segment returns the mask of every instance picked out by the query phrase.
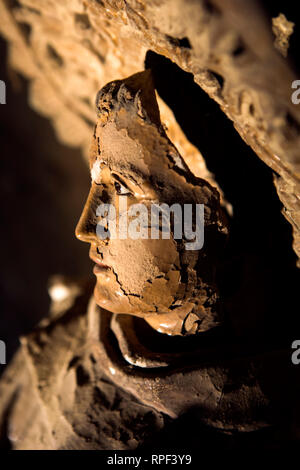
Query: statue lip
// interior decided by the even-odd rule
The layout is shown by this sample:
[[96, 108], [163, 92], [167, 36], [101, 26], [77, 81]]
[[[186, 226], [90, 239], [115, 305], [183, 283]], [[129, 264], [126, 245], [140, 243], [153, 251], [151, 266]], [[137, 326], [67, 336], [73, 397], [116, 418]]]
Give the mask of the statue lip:
[[110, 268], [110, 267], [106, 265], [105, 265], [102, 263], [99, 263], [95, 264], [95, 265], [93, 269], [94, 274], [105, 272], [111, 269]]
[[89, 256], [90, 258], [95, 264], [93, 271], [94, 273], [101, 272], [111, 269], [110, 266], [107, 265], [103, 263], [98, 259], [90, 252]]

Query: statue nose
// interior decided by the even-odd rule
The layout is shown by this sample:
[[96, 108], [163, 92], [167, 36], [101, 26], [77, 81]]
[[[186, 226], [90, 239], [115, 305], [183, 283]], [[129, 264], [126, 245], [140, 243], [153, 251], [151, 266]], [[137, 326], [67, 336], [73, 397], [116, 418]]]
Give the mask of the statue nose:
[[96, 237], [95, 226], [90, 222], [88, 214], [88, 212], [85, 207], [84, 209], [75, 230], [75, 234], [77, 238], [81, 241], [89, 243], [95, 242]]
[[101, 202], [101, 192], [99, 195], [99, 186], [92, 184], [87, 200], [82, 213], [75, 230], [75, 234], [77, 238], [81, 241], [89, 243], [99, 243], [100, 241], [98, 238], [96, 233], [97, 219], [96, 213], [97, 207]]

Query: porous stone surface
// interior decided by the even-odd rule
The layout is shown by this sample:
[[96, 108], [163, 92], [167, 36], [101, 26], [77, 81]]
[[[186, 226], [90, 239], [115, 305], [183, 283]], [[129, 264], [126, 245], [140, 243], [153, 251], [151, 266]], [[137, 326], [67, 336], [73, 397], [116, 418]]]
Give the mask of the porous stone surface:
[[[39, 333], [23, 339], [22, 347], [15, 356], [10, 366], [5, 372], [1, 383], [0, 428], [1, 446], [16, 449], [52, 450], [57, 449], [111, 449], [130, 450], [145, 442], [163, 427], [167, 417], [149, 406], [143, 404], [108, 379], [101, 363], [96, 363], [94, 352], [96, 347], [95, 335], [87, 313], [87, 306], [91, 291], [86, 286], [71, 284], [63, 284], [68, 291], [66, 299], [54, 302], [50, 320], [44, 320]], [[70, 304], [69, 309], [65, 309], [65, 300]], [[56, 288], [62, 284], [55, 281]]]
[[143, 69], [147, 51], [151, 50], [170, 59], [184, 70], [193, 74], [195, 82], [218, 104], [233, 124], [242, 138], [274, 172], [274, 181], [280, 199], [284, 206], [284, 215], [293, 227], [295, 252], [300, 256], [299, 136], [300, 108], [291, 102], [291, 83], [297, 78], [288, 63], [275, 48], [271, 22], [267, 21], [264, 15], [255, 2], [240, 2], [236, 0], [187, 1], [181, 0], [147, 1], [125, 0], [69, 0], [64, 2], [31, 0], [10, 1], [0, 0], [0, 32], [9, 42], [9, 63], [30, 80], [30, 102], [33, 107], [52, 121], [59, 139], [69, 145], [81, 147], [87, 156], [94, 119], [94, 99], [98, 90], [109, 81], [124, 78]]
[[295, 24], [287, 20], [285, 16], [281, 12], [277, 17], [272, 19], [272, 30], [276, 37], [274, 45], [281, 53], [285, 57], [287, 56], [289, 45], [289, 39], [293, 32]]
[[[50, 317], [43, 320], [33, 332], [22, 340], [22, 346], [1, 378], [0, 389], [0, 449], [42, 449], [130, 450], [142, 448], [189, 448], [234, 449], [242, 446], [279, 446], [291, 439], [299, 439], [299, 412], [298, 408], [299, 380], [297, 369], [290, 366], [289, 352], [277, 349], [263, 352], [259, 347], [232, 343], [230, 338], [224, 342], [216, 335], [211, 337], [209, 342], [189, 341], [182, 337], [163, 338], [141, 319], [128, 315], [114, 315], [98, 307], [91, 293], [93, 286], [55, 278], [50, 289], [53, 300]], [[65, 297], [59, 296], [63, 287], [66, 293]]]
[[[162, 445], [161, 433], [177, 422], [171, 444], [205, 445], [211, 435], [213, 447], [228, 435], [228, 445], [232, 450], [235, 439], [249, 439], [248, 444], [299, 439], [299, 381], [296, 368], [292, 368], [289, 349], [264, 349], [261, 345], [233, 343], [230, 336], [220, 337], [214, 331], [209, 341], [181, 343], [184, 338], [159, 341], [157, 332], [140, 319], [127, 316], [119, 317], [99, 309], [91, 298], [92, 287], [65, 284], [61, 279], [51, 289], [53, 300], [49, 318], [43, 321], [34, 332], [22, 340], [22, 347], [3, 375], [0, 386], [0, 445], [18, 449], [133, 449], [157, 441], [157, 447]], [[186, 1], [181, 0], [149, 1], [72, 0], [61, 2], [50, 0], [0, 0], [0, 31], [9, 43], [9, 64], [30, 81], [30, 102], [33, 108], [52, 122], [59, 140], [67, 145], [80, 147], [87, 159], [95, 121], [95, 98], [98, 90], [112, 80], [123, 79], [144, 69], [146, 53], [150, 50], [173, 61], [183, 70], [192, 74], [196, 83], [218, 104], [242, 138], [274, 172], [274, 182], [284, 207], [284, 215], [294, 228], [294, 250], [300, 255], [299, 176], [299, 108], [291, 102], [292, 80], [297, 79], [287, 61], [275, 48], [272, 27], [255, 3], [236, 0]], [[214, 181], [205, 164], [205, 157], [187, 140], [165, 103], [159, 101], [162, 122], [166, 124], [168, 135], [197, 176]], [[250, 289], [241, 292], [249, 304], [249, 313], [255, 324], [261, 321], [259, 300], [252, 308]], [[284, 328], [290, 313], [286, 311], [279, 328]], [[190, 411], [185, 429], [180, 418]], [[185, 326], [191, 329], [195, 319], [191, 316]], [[265, 282], [254, 279], [265, 290]], [[256, 175], [249, 175], [253, 180], [254, 192]], [[213, 133], [218, 139], [217, 125]], [[62, 290], [69, 293], [61, 298]]]
[[[154, 443], [157, 438], [160, 446], [165, 446], [168, 440], [160, 434], [168, 431], [168, 427], [189, 410], [193, 409], [193, 416], [187, 419], [189, 439], [193, 439], [194, 429], [206, 426], [219, 432], [221, 436], [231, 435], [233, 446], [236, 433], [260, 430], [258, 440], [263, 429], [269, 426], [273, 399], [264, 391], [263, 372], [268, 369], [270, 360], [278, 360], [276, 355], [255, 357], [251, 352], [241, 359], [232, 357], [231, 346], [222, 348], [223, 363], [218, 366], [214, 352], [196, 344], [188, 344], [188, 349], [184, 352], [181, 344], [176, 354], [176, 341], [169, 346], [171, 354], [163, 352], [157, 353], [158, 363], [153, 364], [153, 347], [160, 349], [157, 333], [152, 339], [149, 327], [144, 334], [134, 328], [133, 320], [117, 320], [119, 328], [110, 324], [115, 321], [110, 313], [99, 308], [90, 296], [91, 290], [85, 286], [65, 284], [65, 288], [69, 290], [68, 300], [69, 308], [65, 309], [65, 300], [56, 300], [53, 305], [51, 317], [44, 320], [34, 332], [22, 340], [22, 346], [3, 375], [0, 386], [0, 434], [2, 447], [16, 449], [87, 449], [131, 450]], [[123, 355], [125, 336], [130, 333], [131, 353]], [[173, 444], [183, 442], [184, 433], [178, 429], [176, 439], [171, 429]], [[149, 344], [140, 349], [139, 341], [146, 334]], [[139, 360], [134, 366], [131, 361], [134, 351], [139, 354]], [[206, 431], [205, 440], [209, 441], [211, 432]], [[279, 353], [280, 361], [286, 363], [284, 357]], [[282, 371], [279, 360], [276, 371]], [[289, 402], [294, 407], [294, 400]]]

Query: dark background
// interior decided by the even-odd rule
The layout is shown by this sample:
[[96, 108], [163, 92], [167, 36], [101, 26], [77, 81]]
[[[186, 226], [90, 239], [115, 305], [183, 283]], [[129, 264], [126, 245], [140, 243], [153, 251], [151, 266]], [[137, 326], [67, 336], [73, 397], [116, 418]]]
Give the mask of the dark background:
[[[36, 113], [28, 106], [28, 83], [19, 75], [6, 67], [6, 42], [0, 38], [0, 79], [6, 82], [6, 105], [0, 105], [0, 189], [1, 211], [1, 260], [0, 283], [0, 339], [6, 342], [8, 362], [18, 345], [18, 337], [29, 332], [38, 321], [48, 313], [49, 299], [47, 288], [49, 277], [54, 274], [60, 274], [77, 278], [91, 275], [91, 263], [88, 257], [88, 246], [78, 241], [73, 234], [89, 189], [90, 179], [87, 165], [79, 151], [60, 144], [49, 121]], [[0, 366], [0, 374], [5, 367]]]

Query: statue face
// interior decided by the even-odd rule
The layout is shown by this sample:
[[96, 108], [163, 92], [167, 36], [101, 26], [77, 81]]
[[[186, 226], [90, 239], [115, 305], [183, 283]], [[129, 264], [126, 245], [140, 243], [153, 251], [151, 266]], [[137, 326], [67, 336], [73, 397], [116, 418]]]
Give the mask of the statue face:
[[[186, 249], [188, 240], [174, 238], [174, 220], [171, 216], [171, 230], [169, 238], [163, 239], [161, 229], [158, 240], [151, 235], [151, 211], [154, 204], [176, 205], [184, 220], [184, 204], [204, 204], [204, 225], [207, 225], [208, 234], [215, 232], [215, 236], [223, 230], [219, 212], [219, 199], [217, 191], [203, 180], [196, 178], [191, 174], [178, 153], [167, 137], [161, 126], [153, 88], [149, 88], [149, 74], [143, 73], [122, 82], [112, 82], [103, 89], [97, 99], [99, 115], [90, 152], [91, 189], [81, 217], [76, 229], [76, 236], [81, 240], [90, 243], [90, 257], [95, 262], [94, 273], [97, 280], [94, 293], [98, 305], [114, 313], [126, 313], [143, 317], [158, 330], [176, 334], [181, 332], [183, 319], [192, 312], [202, 318], [206, 314], [204, 304], [216, 295], [213, 285], [212, 272], [205, 272], [205, 281], [200, 273], [210, 265], [205, 241], [201, 249]], [[115, 210], [110, 216], [110, 237], [99, 236], [99, 225], [103, 235], [107, 227], [107, 204]], [[143, 230], [143, 238], [131, 236], [130, 227], [137, 227], [136, 234]], [[142, 225], [138, 223], [141, 212], [144, 217]], [[216, 315], [212, 308], [206, 318]]]

